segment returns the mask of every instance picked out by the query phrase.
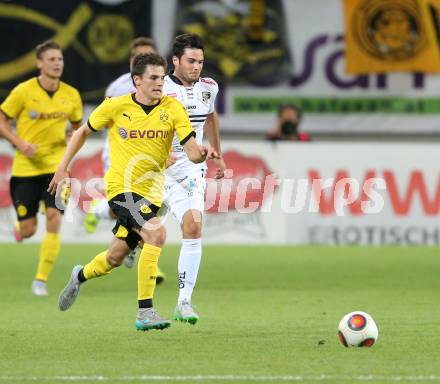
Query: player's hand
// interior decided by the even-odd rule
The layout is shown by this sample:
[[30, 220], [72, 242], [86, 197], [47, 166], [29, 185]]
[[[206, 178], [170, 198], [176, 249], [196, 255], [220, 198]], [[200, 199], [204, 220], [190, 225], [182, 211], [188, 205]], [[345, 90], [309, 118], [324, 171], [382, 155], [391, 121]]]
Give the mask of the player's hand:
[[219, 156], [219, 158], [212, 159], [217, 166], [214, 179], [220, 179], [224, 177], [225, 173], [226, 165], [222, 156]]
[[36, 149], [37, 147], [33, 144], [23, 141], [21, 141], [17, 147], [18, 150], [27, 157], [31, 158], [32, 157], [35, 155]]
[[207, 150], [207, 154], [206, 158], [209, 160], [216, 159], [220, 159], [221, 156], [211, 147], [208, 147]]
[[202, 145], [198, 145], [200, 153], [201, 153], [203, 159], [207, 159], [206, 158], [208, 154], [208, 148], [206, 146]]
[[170, 153], [168, 156], [167, 160], [166, 161], [166, 168], [170, 167], [170, 166], [174, 165], [177, 160], [177, 158], [173, 155]]
[[[65, 170], [61, 169], [57, 169], [52, 179], [49, 184], [47, 191], [53, 195], [55, 195], [57, 191], [58, 191], [65, 180], [70, 178], [69, 172]], [[66, 186], [69, 187], [69, 185]]]

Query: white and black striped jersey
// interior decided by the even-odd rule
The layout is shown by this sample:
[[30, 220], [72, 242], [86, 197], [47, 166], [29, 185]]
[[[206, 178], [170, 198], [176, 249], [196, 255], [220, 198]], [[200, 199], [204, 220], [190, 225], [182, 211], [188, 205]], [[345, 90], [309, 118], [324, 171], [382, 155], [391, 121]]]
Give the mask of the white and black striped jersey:
[[[198, 144], [202, 144], [203, 136], [203, 128], [207, 115], [215, 112], [215, 101], [218, 91], [218, 84], [212, 78], [201, 78], [190, 87], [185, 87], [178, 78], [172, 75], [166, 75], [164, 83], [163, 94], [173, 97], [180, 101], [185, 107], [188, 113], [193, 128], [196, 133], [196, 140]], [[167, 169], [167, 175], [176, 179], [181, 179], [199, 169], [206, 169], [206, 163], [199, 164], [195, 164], [189, 160], [181, 145], [176, 135], [173, 137], [172, 149], [172, 153], [177, 159], [176, 163]]]
[[123, 95], [128, 93], [132, 93], [136, 91], [136, 89], [134, 85], [131, 77], [131, 73], [125, 73], [111, 83], [107, 88], [105, 92], [105, 97], [115, 97]]

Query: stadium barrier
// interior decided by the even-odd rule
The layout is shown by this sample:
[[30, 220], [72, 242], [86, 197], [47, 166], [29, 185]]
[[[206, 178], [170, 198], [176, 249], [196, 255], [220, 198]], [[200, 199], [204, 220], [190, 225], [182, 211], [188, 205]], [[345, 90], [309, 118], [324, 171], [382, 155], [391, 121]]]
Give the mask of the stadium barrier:
[[[212, 178], [215, 166], [211, 166], [207, 174], [206, 214], [204, 218], [204, 243], [283, 244], [370, 245], [440, 245], [439, 213], [440, 209], [440, 181], [437, 166], [439, 144], [342, 143], [272, 143], [252, 141], [224, 141], [223, 151], [228, 170], [225, 178], [220, 183]], [[90, 140], [72, 163], [72, 193], [63, 223], [62, 236], [64, 242], [109, 242], [113, 223], [102, 221], [94, 234], [88, 235], [81, 224], [92, 198], [103, 197], [102, 163], [101, 159], [102, 141]], [[15, 215], [9, 193], [9, 181], [13, 150], [5, 141], [0, 143], [0, 242], [12, 242], [14, 238], [12, 231]], [[168, 243], [180, 242], [180, 229], [171, 214], [163, 218], [168, 230]], [[44, 215], [39, 215], [40, 225], [36, 236], [28, 241], [39, 241], [43, 233]]]

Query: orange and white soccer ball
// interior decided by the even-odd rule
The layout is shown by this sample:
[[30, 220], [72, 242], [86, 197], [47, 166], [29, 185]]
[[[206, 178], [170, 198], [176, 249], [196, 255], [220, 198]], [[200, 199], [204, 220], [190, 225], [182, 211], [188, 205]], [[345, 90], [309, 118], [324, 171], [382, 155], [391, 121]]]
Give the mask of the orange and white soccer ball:
[[340, 322], [338, 328], [339, 341], [346, 347], [370, 347], [375, 344], [378, 338], [378, 328], [372, 317], [367, 313], [360, 311], [355, 311], [345, 315]]

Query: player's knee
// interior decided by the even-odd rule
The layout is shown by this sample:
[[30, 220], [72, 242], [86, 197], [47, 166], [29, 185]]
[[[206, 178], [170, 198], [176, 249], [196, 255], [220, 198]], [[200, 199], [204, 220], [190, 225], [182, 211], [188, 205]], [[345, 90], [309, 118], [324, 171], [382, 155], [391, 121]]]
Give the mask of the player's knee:
[[107, 259], [108, 264], [110, 264], [113, 268], [118, 267], [121, 265], [124, 259], [127, 254], [123, 252], [117, 251], [119, 252], [111, 251], [113, 252], [108, 252], [106, 259]]
[[110, 257], [110, 255], [107, 259], [108, 264], [114, 268], [119, 267], [122, 263], [123, 260], [122, 260], [118, 258]]
[[166, 230], [164, 226], [162, 225], [158, 225], [154, 228], [147, 230], [142, 230], [142, 238], [144, 242], [154, 245], [158, 247], [162, 247], [164, 245], [166, 238]]
[[37, 225], [33, 223], [27, 223], [29, 224], [21, 225], [20, 226], [20, 232], [23, 238], [29, 238], [36, 234], [37, 229]]
[[160, 226], [155, 232], [154, 234], [155, 240], [155, 245], [159, 247], [161, 247], [164, 245], [166, 238], [166, 230], [164, 226]]
[[199, 238], [201, 235], [201, 225], [198, 223], [191, 223], [184, 227], [183, 234], [185, 238], [193, 238], [191, 239]]
[[182, 226], [183, 234], [185, 238], [200, 238], [201, 234], [202, 223], [201, 222], [201, 218], [198, 217], [198, 215], [193, 215], [192, 213], [188, 213], [184, 218]]
[[61, 225], [61, 221], [62, 217], [60, 212], [58, 210], [54, 209], [47, 209], [46, 214], [46, 216], [47, 224], [52, 227], [57, 227]]

